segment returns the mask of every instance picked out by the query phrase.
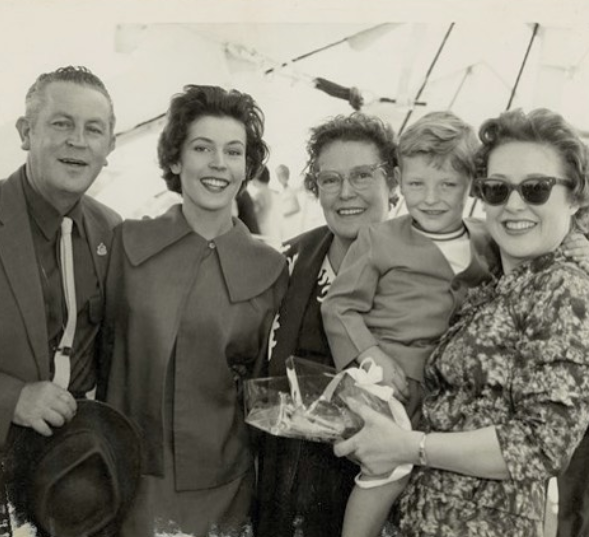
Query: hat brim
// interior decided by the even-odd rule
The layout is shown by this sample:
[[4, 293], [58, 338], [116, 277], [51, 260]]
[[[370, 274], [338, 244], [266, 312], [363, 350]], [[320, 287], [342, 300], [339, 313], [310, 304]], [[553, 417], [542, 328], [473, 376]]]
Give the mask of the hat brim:
[[[62, 427], [54, 428], [52, 437], [45, 437], [28, 428], [13, 427], [5, 461], [8, 493], [15, 510], [16, 519], [22, 522], [32, 522], [49, 532], [49, 523], [44, 514], [50, 511], [45, 506], [51, 506], [52, 498], [46, 497], [48, 489], [38, 486], [39, 480], [36, 470], [45, 458], [57, 449], [64, 449], [67, 455], [73, 451], [68, 449], [68, 443], [73, 443], [84, 434], [96, 435], [109, 455], [106, 459], [109, 466], [109, 477], [116, 481], [111, 485], [116, 488], [118, 505], [110, 515], [92, 523], [92, 527], [84, 528], [86, 534], [90, 536], [107, 526], [112, 524], [114, 519], [122, 519], [132, 502], [139, 482], [141, 470], [141, 454], [140, 437], [134, 424], [122, 414], [105, 403], [92, 400], [77, 400], [77, 412], [70, 422]], [[46, 474], [44, 482], [67, 482], [67, 473], [71, 465], [76, 463], [76, 459], [68, 461], [65, 455], [62, 466], [52, 460], [50, 465], [43, 465]], [[60, 521], [61, 527], [67, 526], [67, 521]], [[79, 531], [79, 527], [71, 530]], [[67, 509], [60, 509], [62, 513]]]

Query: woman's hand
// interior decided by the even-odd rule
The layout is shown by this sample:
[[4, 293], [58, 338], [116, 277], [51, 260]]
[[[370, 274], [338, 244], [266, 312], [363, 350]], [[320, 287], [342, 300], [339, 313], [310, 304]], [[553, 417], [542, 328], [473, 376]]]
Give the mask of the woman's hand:
[[[359, 462], [363, 473], [369, 477], [383, 476], [391, 473], [400, 464], [419, 464], [419, 445], [424, 433], [417, 431], [408, 431], [401, 428], [391, 419], [364, 405], [350, 401], [349, 408], [364, 420], [365, 425], [355, 436], [334, 445], [335, 456], [345, 456]], [[471, 431], [439, 433], [431, 433], [427, 434], [426, 454], [428, 466], [462, 474], [487, 479], [509, 479], [510, 475], [493, 425], [484, 428]]]
[[363, 473], [372, 477], [391, 473], [398, 465], [406, 463], [414, 463], [418, 452], [418, 445], [422, 433], [411, 431], [406, 431], [400, 427], [391, 419], [365, 405], [350, 401], [349, 406], [352, 411], [360, 416], [364, 422], [364, 426], [356, 435], [335, 445], [334, 452], [337, 457], [347, 456], [359, 461]]
[[580, 233], [571, 233], [565, 240], [563, 244], [564, 250], [564, 254], [568, 257], [572, 258], [585, 272], [589, 273], [589, 241], [585, 236]]

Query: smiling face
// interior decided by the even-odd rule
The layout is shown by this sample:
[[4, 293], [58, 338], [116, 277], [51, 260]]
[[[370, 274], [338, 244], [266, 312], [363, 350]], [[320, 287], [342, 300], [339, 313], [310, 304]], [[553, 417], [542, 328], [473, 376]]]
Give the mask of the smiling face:
[[400, 187], [409, 213], [420, 228], [431, 233], [446, 233], [455, 231], [462, 226], [463, 211], [470, 185], [470, 178], [456, 171], [452, 166], [449, 159], [440, 166], [435, 165], [427, 155], [417, 155], [412, 157], [403, 157], [400, 175]]
[[23, 149], [28, 150], [27, 167], [27, 175], [32, 187], [61, 212], [67, 211], [91, 185], [105, 164], [108, 155], [114, 147], [114, 137], [111, 131], [111, 108], [108, 99], [99, 91], [90, 87], [68, 82], [52, 82], [45, 88], [37, 114], [32, 118], [20, 118], [17, 123]]
[[[505, 204], [494, 206], [485, 204], [486, 220], [489, 232], [500, 248], [504, 271], [508, 272], [523, 262], [554, 250], [559, 246], [568, 232], [572, 217], [578, 208], [570, 199], [570, 191], [566, 186], [555, 185], [546, 203], [539, 205], [531, 205], [525, 202], [516, 191], [512, 191]], [[549, 176], [566, 179], [564, 165], [558, 152], [550, 146], [532, 142], [523, 142], [513, 141], [499, 146], [490, 153], [487, 167], [488, 177], [501, 179], [517, 185], [527, 178]]]
[[170, 167], [172, 172], [180, 176], [184, 204], [187, 209], [198, 214], [204, 215], [216, 213], [231, 219], [232, 202], [239, 191], [246, 176], [246, 133], [244, 124], [231, 117], [201, 116], [189, 125], [186, 138], [182, 146], [179, 162]]
[[[388, 213], [391, 190], [387, 183], [385, 173], [379, 170], [373, 183], [365, 189], [360, 191], [354, 191], [348, 180], [344, 181], [341, 190], [337, 193], [329, 193], [319, 190], [319, 200], [322, 207], [327, 224], [338, 240], [351, 243], [355, 240], [361, 227], [386, 220]], [[358, 167], [377, 164], [382, 161], [377, 146], [371, 142], [343, 141], [338, 140], [327, 144], [321, 151], [317, 160], [317, 171], [335, 171], [347, 178], [352, 170]]]

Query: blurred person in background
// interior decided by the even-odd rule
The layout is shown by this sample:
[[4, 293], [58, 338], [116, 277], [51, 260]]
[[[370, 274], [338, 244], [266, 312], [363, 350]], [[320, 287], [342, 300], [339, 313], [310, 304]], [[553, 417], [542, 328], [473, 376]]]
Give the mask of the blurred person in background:
[[235, 203], [235, 214], [246, 226], [252, 234], [260, 235], [260, 230], [258, 224], [253, 201], [247, 189], [243, 189], [236, 198]]
[[264, 166], [260, 172], [248, 185], [248, 191], [253, 201], [255, 214], [261, 234], [266, 237], [272, 237], [276, 232], [275, 224], [273, 216], [274, 206], [274, 197], [272, 191], [269, 186], [270, 174], [267, 166]]
[[289, 186], [290, 172], [289, 167], [283, 164], [279, 164], [276, 169], [276, 177], [281, 186], [285, 191]]

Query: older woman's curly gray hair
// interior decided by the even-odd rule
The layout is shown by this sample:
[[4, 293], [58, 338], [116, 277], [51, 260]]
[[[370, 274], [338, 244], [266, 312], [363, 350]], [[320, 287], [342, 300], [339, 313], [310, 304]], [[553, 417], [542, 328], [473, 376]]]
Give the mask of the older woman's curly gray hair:
[[387, 182], [391, 188], [396, 185], [392, 173], [397, 164], [397, 146], [393, 130], [378, 118], [357, 112], [349, 115], [338, 115], [311, 129], [311, 135], [307, 143], [308, 160], [305, 169], [304, 187], [318, 197], [318, 188], [315, 178], [315, 174], [317, 170], [317, 161], [323, 149], [329, 144], [336, 141], [373, 143], [378, 149], [381, 161], [386, 163], [384, 167], [387, 177]]

